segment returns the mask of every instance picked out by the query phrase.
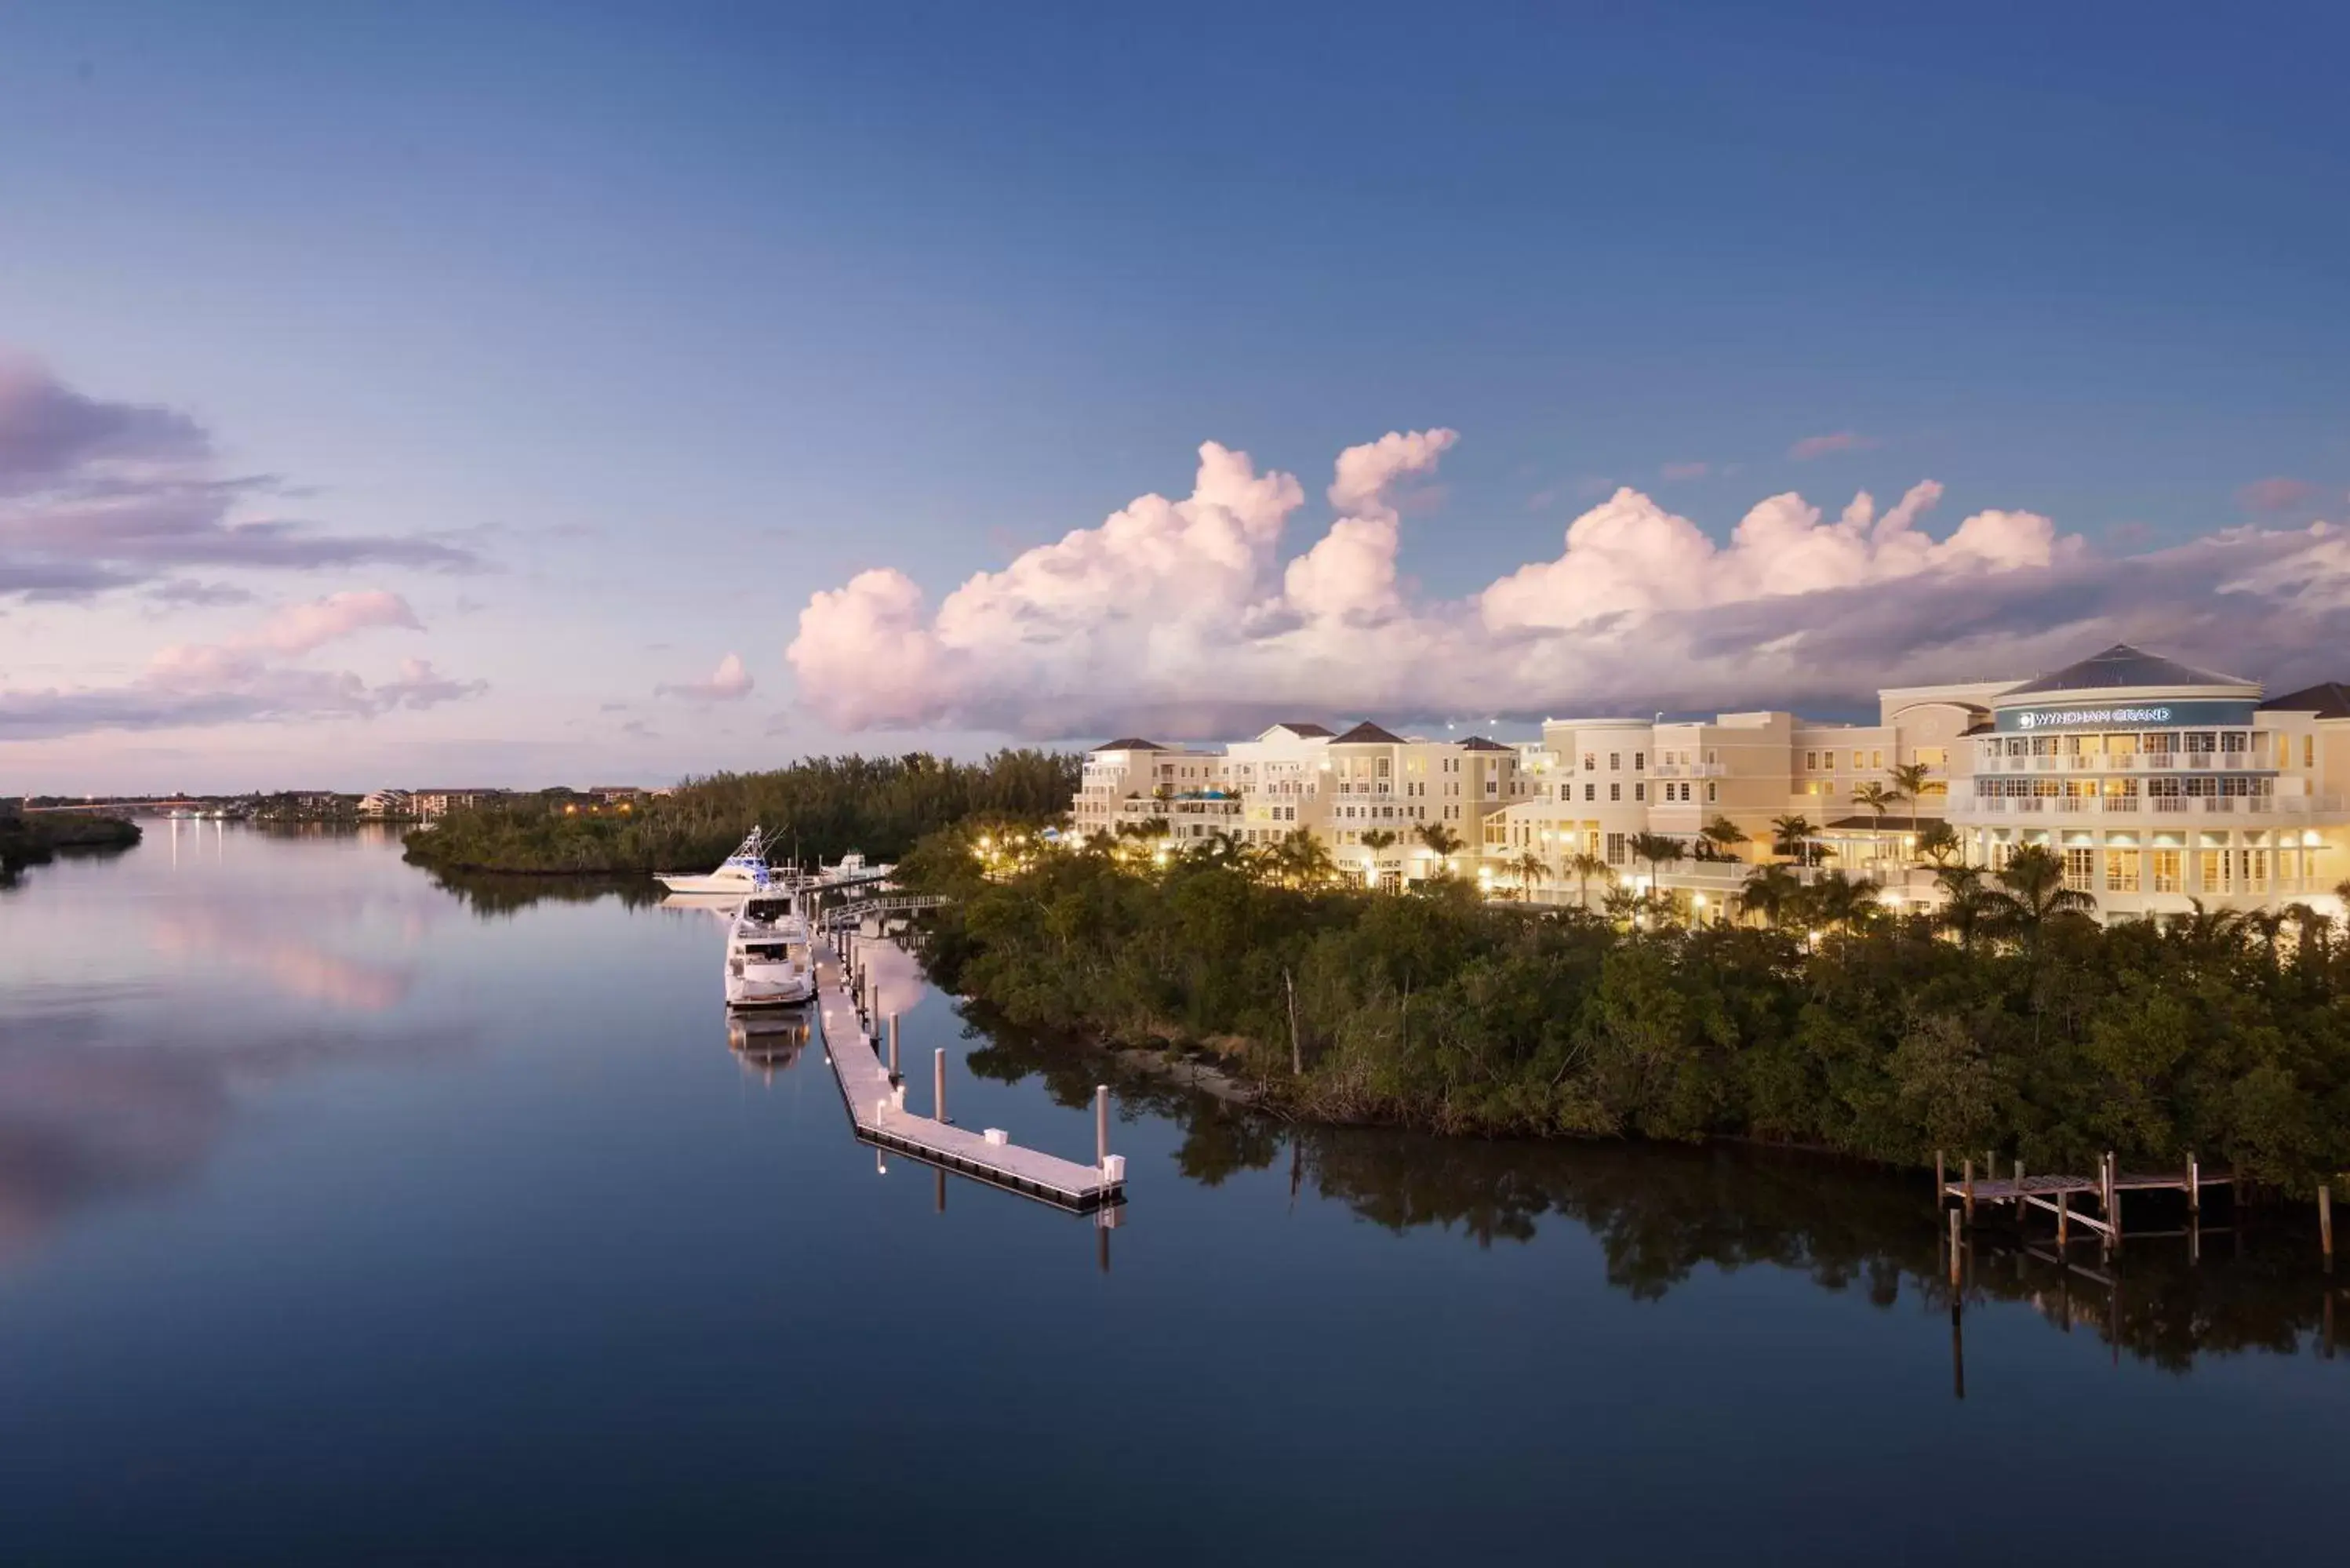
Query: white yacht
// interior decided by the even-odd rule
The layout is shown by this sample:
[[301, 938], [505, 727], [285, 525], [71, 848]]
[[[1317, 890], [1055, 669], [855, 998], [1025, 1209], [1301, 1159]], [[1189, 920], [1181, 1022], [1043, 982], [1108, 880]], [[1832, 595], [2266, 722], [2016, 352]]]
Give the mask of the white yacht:
[[776, 888], [783, 875], [768, 864], [762, 828], [754, 826], [745, 839], [715, 870], [708, 873], [655, 873], [655, 877], [673, 893], [752, 895]]
[[805, 1002], [813, 997], [816, 986], [815, 960], [809, 929], [792, 896], [780, 894], [748, 898], [730, 928], [724, 971], [725, 1001], [731, 1008], [779, 1007]]

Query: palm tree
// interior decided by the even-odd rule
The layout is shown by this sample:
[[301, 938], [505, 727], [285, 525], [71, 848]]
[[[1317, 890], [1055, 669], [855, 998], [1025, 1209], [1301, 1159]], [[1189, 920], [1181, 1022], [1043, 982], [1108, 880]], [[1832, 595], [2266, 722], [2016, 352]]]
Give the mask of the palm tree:
[[2200, 897], [2189, 897], [2190, 913], [2182, 920], [2174, 922], [2168, 929], [2182, 946], [2200, 957], [2219, 957], [2241, 948], [2244, 915], [2236, 909], [2208, 909]]
[[1359, 836], [1359, 844], [1372, 854], [1366, 859], [1367, 885], [1377, 885], [1379, 880], [1378, 860], [1378, 854], [1399, 842], [1399, 834], [1380, 827], [1363, 831]]
[[1775, 927], [1801, 890], [1802, 885], [1795, 873], [1784, 864], [1773, 862], [1758, 866], [1745, 878], [1742, 890], [1742, 908], [1759, 916], [1768, 924]]
[[1336, 866], [1321, 840], [1308, 829], [1302, 827], [1291, 830], [1275, 846], [1271, 861], [1281, 879], [1291, 887], [1309, 888], [1327, 885], [1336, 875]]
[[1565, 872], [1577, 880], [1579, 905], [1588, 910], [1588, 888], [1593, 877], [1612, 885], [1614, 877], [1613, 870], [1602, 857], [1584, 850], [1569, 857], [1565, 864]]
[[1963, 843], [1956, 830], [1947, 821], [1936, 819], [1922, 826], [1918, 831], [1916, 845], [1918, 852], [1939, 867], [1947, 867], [1953, 857], [1962, 852]]
[[2325, 955], [2333, 922], [2329, 917], [2305, 902], [2294, 901], [2282, 911], [2282, 919], [2294, 926], [2296, 932], [2296, 953], [2300, 961], [2322, 961]]
[[1735, 858], [1736, 847], [1748, 841], [1747, 835], [1725, 815], [1717, 815], [1700, 832], [1700, 836], [1725, 858]]
[[1649, 895], [1652, 901], [1656, 898], [1660, 867], [1665, 864], [1675, 864], [1684, 857], [1686, 850], [1680, 840], [1670, 836], [1645, 832], [1630, 836], [1627, 847], [1635, 857], [1648, 863], [1650, 870]]
[[1881, 843], [1885, 817], [1889, 808], [1902, 803], [1905, 797], [1892, 787], [1873, 781], [1856, 787], [1851, 795], [1852, 803], [1869, 811], [1872, 816], [1872, 832]]
[[1922, 798], [1931, 779], [1931, 768], [1921, 762], [1895, 765], [1887, 771], [1889, 783], [1900, 798], [1913, 802]]
[[1810, 839], [1819, 829], [1800, 813], [1776, 816], [1773, 822], [1773, 852], [1787, 858], [1801, 858], [1808, 863], [1811, 858]]
[[1530, 850], [1506, 864], [1505, 870], [1519, 880], [1521, 898], [1529, 898], [1532, 887], [1535, 882], [1547, 880], [1548, 867], [1541, 856]]
[[1878, 885], [1870, 879], [1851, 877], [1840, 869], [1821, 874], [1803, 893], [1797, 903], [1799, 911], [1810, 925], [1848, 931], [1884, 912], [1877, 899]]
[[1448, 861], [1464, 846], [1464, 840], [1440, 822], [1419, 825], [1413, 831], [1422, 845], [1441, 859]]
[[2064, 886], [2064, 861], [2052, 850], [2043, 846], [2029, 845], [2018, 848], [1996, 875], [2002, 889], [1990, 895], [1995, 921], [2004, 931], [2022, 937], [2027, 946], [2036, 951], [2043, 930], [2052, 920], [2067, 914], [2093, 915], [2096, 906], [2092, 894]]
[[1941, 866], [1935, 872], [1935, 879], [1946, 896], [1939, 919], [1957, 938], [1962, 949], [1970, 948], [1973, 940], [1994, 917], [1993, 893], [1983, 885], [1984, 873], [1981, 867]]

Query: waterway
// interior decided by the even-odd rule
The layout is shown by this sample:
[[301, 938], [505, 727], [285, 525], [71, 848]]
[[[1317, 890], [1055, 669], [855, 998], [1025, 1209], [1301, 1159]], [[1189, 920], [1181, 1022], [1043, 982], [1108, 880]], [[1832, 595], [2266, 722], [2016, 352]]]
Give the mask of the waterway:
[[[1166, 1085], [1118, 1084], [1112, 1147], [1128, 1157], [1132, 1199], [1111, 1230], [857, 1146], [816, 1041], [731, 1036], [719, 1002], [720, 923], [628, 890], [531, 882], [448, 884], [402, 863], [390, 839], [157, 823], [134, 852], [36, 868], [0, 898], [0, 1562], [667, 1563], [916, 1559], [1103, 1563], [1500, 1561], [1902, 1563], [2224, 1562], [2338, 1549], [2350, 1360], [2327, 1358], [2328, 1295], [2350, 1332], [2350, 1302], [2291, 1217], [2129, 1246], [2118, 1266], [2076, 1244], [2070, 1270], [1981, 1232], [1956, 1324], [1927, 1183], [1785, 1153], [1465, 1142], [1271, 1126]], [[876, 959], [913, 1061], [950, 1049], [950, 1109], [1049, 1152], [1090, 1158], [1092, 1064], [972, 1030], [906, 958]]]

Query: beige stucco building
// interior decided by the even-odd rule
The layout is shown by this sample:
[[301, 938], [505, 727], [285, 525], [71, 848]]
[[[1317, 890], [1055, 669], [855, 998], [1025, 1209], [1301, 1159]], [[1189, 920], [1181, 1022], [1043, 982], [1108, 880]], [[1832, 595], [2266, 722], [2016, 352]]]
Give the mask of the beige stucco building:
[[[1448, 869], [1546, 902], [1578, 901], [1591, 886], [1570, 868], [1577, 855], [1596, 857], [1611, 879], [1662, 890], [1699, 915], [1730, 913], [1754, 863], [1772, 859], [1783, 819], [1803, 818], [1807, 857], [1879, 883], [1888, 904], [1929, 904], [1940, 897], [1918, 840], [1938, 822], [1955, 830], [1957, 858], [1996, 867], [2022, 844], [2043, 844], [2064, 856], [2068, 880], [2115, 918], [2185, 912], [2190, 898], [2241, 908], [2301, 900], [2338, 914], [2331, 889], [2350, 873], [2350, 688], [2330, 684], [2265, 701], [2260, 686], [2119, 647], [2038, 679], [1881, 690], [1874, 723], [1831, 723], [1775, 711], [1728, 711], [1705, 721], [1602, 717], [1547, 721], [1535, 742], [1405, 737], [1365, 722], [1339, 734], [1314, 722], [1283, 723], [1218, 751], [1126, 739], [1089, 753], [1073, 814], [1080, 834], [1165, 819], [1178, 845], [1228, 832], [1241, 843], [1269, 844], [1301, 827], [1317, 835], [1342, 866], [1390, 886]], [[1914, 796], [1871, 811], [1854, 797], [1908, 766], [1925, 770]], [[1669, 836], [1685, 849], [1681, 860], [1651, 867], [1631, 847], [1640, 834]], [[1436, 854], [1422, 831], [1434, 824], [1461, 843], [1449, 857]], [[1726, 846], [1707, 840], [1704, 830], [1725, 821], [1738, 836]]]

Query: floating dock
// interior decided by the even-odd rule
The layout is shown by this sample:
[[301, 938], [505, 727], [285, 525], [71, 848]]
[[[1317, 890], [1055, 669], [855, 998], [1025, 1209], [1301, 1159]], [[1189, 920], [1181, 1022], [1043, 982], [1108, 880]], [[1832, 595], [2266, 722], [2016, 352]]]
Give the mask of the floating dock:
[[[879, 1040], [869, 1032], [843, 971], [849, 937], [843, 937], [840, 949], [819, 944], [817, 1002], [826, 1051], [858, 1140], [1072, 1212], [1095, 1212], [1124, 1202], [1124, 1158], [1107, 1153], [1107, 1091], [1101, 1091], [1097, 1103], [1097, 1164], [1085, 1165], [1020, 1147], [997, 1128], [976, 1132], [906, 1110], [904, 1083], [881, 1058]], [[942, 1050], [934, 1056], [934, 1109], [944, 1097], [944, 1056]]]

